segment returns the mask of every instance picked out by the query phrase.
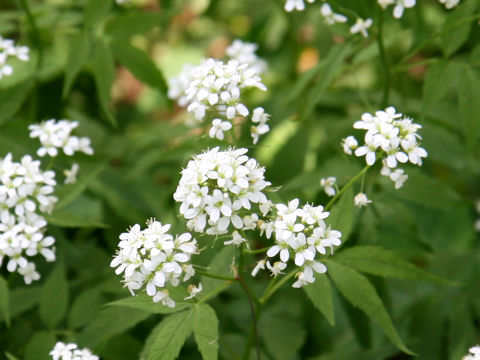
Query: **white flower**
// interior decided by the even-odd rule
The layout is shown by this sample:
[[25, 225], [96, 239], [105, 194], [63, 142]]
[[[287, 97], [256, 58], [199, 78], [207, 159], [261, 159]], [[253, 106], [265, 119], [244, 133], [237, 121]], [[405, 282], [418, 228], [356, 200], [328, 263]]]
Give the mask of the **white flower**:
[[384, 9], [388, 7], [390, 5], [395, 3], [395, 0], [377, 0], [378, 4]]
[[174, 199], [180, 203], [180, 213], [187, 221], [187, 227], [197, 232], [206, 232], [210, 234], [224, 234], [235, 229], [249, 230], [250, 226], [244, 224], [241, 212], [244, 209], [253, 211], [252, 207], [268, 201], [263, 191], [271, 184], [264, 179], [264, 168], [260, 167], [256, 160], [247, 158], [245, 149], [230, 149], [226, 151], [219, 151], [219, 147], [194, 157], [183, 171], [179, 184], [174, 194]]
[[23, 277], [24, 275], [24, 280], [27, 285], [31, 284], [32, 282], [40, 279], [40, 274], [36, 271], [35, 264], [33, 263], [28, 263], [27, 266], [23, 267], [19, 267], [18, 271]]
[[405, 8], [411, 8], [415, 6], [416, 4], [416, 0], [397, 0], [396, 4], [393, 11], [393, 16], [398, 19], [402, 17]]
[[266, 263], [267, 268], [270, 270], [272, 276], [276, 276], [280, 274], [284, 274], [283, 269], [284, 271], [287, 266], [287, 264], [279, 261], [275, 262], [274, 263], [272, 266], [268, 260]]
[[321, 8], [321, 13], [324, 18], [325, 18], [325, 23], [329, 25], [332, 25], [336, 23], [343, 23], [347, 21], [347, 17], [343, 15], [334, 13], [328, 3], [324, 3]]
[[357, 18], [356, 22], [350, 29], [350, 33], [354, 34], [359, 33], [361, 33], [363, 37], [368, 37], [368, 34], [367, 29], [372, 25], [373, 21], [369, 18], [365, 20], [361, 18]]
[[257, 275], [258, 271], [262, 269], [262, 270], [265, 269], [265, 260], [261, 260], [257, 262], [257, 264], [251, 273], [251, 276], [254, 277]]
[[233, 238], [232, 240], [224, 242], [224, 245], [234, 245], [238, 247], [239, 246], [243, 243], [247, 241], [245, 238], [244, 239], [236, 229], [232, 234]]
[[86, 137], [80, 138], [71, 135], [71, 132], [78, 126], [78, 122], [74, 121], [50, 119], [40, 124], [33, 124], [29, 126], [31, 138], [39, 138], [42, 146], [37, 150], [37, 155], [42, 157], [46, 155], [53, 157], [58, 156], [58, 149], [61, 148], [66, 156], [72, 156], [75, 152], [80, 151], [88, 155], [93, 155], [93, 150], [90, 145], [90, 139]]
[[71, 168], [72, 169], [64, 170], [65, 179], [64, 182], [66, 184], [72, 184], [76, 182], [77, 180], [77, 176], [79, 169], [79, 165], [76, 163], [74, 163]]
[[452, 9], [452, 8], [457, 6], [460, 1], [461, 0], [439, 0], [440, 3], [444, 4], [446, 9]]
[[344, 152], [348, 154], [348, 155], [352, 155], [352, 150], [354, 150], [358, 147], [358, 143], [354, 136], [348, 136], [348, 137], [343, 139], [341, 145], [343, 146]]
[[[284, 7], [285, 11], [290, 12], [294, 10], [303, 11], [305, 8], [304, 0], [286, 0]], [[312, 3], [316, 0], [306, 0], [310, 3]]]
[[192, 299], [192, 298], [196, 296], [203, 290], [202, 285], [203, 284], [199, 283], [198, 287], [192, 284], [188, 285], [188, 287], [187, 289], [189, 293], [189, 296], [185, 297], [184, 300]]
[[25, 46], [15, 46], [14, 41], [9, 39], [5, 39], [0, 36], [0, 81], [3, 76], [11, 76], [13, 73], [13, 67], [7, 64], [9, 58], [15, 57], [19, 60], [24, 62], [29, 60], [29, 48]]
[[477, 346], [472, 347], [469, 349], [469, 353], [462, 358], [462, 360], [480, 360], [480, 345], [475, 345]]
[[354, 198], [354, 202], [355, 206], [359, 207], [366, 206], [370, 203], [373, 202], [367, 198], [366, 194], [362, 193], [358, 193]]
[[78, 349], [77, 343], [70, 343], [66, 344], [62, 342], [57, 342], [55, 345], [53, 350], [49, 353], [53, 360], [99, 360], [98, 356], [92, 354], [90, 350], [86, 348], [82, 349]]
[[232, 126], [231, 122], [227, 121], [223, 121], [220, 119], [214, 119], [212, 122], [212, 126], [209, 132], [209, 136], [212, 138], [216, 138], [220, 140], [224, 140], [224, 136], [223, 131], [227, 131], [231, 129], [233, 127]]
[[244, 42], [236, 38], [232, 43], [226, 50], [226, 53], [231, 59], [236, 60], [241, 64], [248, 64], [249, 68], [253, 69], [257, 74], [261, 74], [265, 72], [267, 67], [265, 62], [256, 55], [255, 53], [258, 47], [258, 44]]
[[168, 291], [164, 289], [167, 284], [178, 286], [181, 276], [185, 273], [183, 281], [188, 280], [194, 273], [193, 267], [188, 264], [192, 255], [198, 252], [196, 241], [188, 232], [174, 237], [168, 233], [170, 225], [163, 225], [155, 220], [148, 220], [146, 229], [142, 230], [138, 224], [131, 227], [129, 231], [120, 235], [120, 240], [116, 254], [110, 265], [111, 267], [116, 268], [115, 273], [119, 275], [123, 273], [123, 281], [133, 296], [142, 286], [145, 286], [147, 294], [153, 297], [154, 302], [162, 302], [165, 306], [174, 307], [175, 303], [169, 296]]
[[253, 139], [253, 144], [256, 144], [258, 141], [260, 136], [270, 131], [269, 125], [266, 124], [270, 117], [270, 114], [266, 113], [262, 107], [257, 107], [259, 108], [254, 109], [252, 117], [252, 122], [258, 124], [257, 126], [251, 126], [251, 135]]
[[334, 177], [329, 177], [327, 178], [323, 178], [320, 180], [320, 184], [324, 189], [325, 193], [330, 197], [335, 196], [336, 192], [335, 183], [336, 185], [336, 178]]

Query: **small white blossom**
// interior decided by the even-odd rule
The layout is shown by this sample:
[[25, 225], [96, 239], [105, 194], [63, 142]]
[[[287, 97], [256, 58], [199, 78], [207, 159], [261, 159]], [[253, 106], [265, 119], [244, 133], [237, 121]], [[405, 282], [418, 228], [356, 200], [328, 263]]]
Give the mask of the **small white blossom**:
[[480, 345], [475, 345], [477, 346], [472, 347], [469, 349], [469, 353], [462, 358], [462, 360], [480, 360]]
[[127, 232], [120, 235], [120, 240], [116, 254], [110, 265], [118, 276], [123, 273], [123, 282], [132, 294], [144, 286], [148, 295], [153, 297], [154, 302], [162, 302], [165, 306], [174, 307], [175, 303], [169, 296], [168, 291], [164, 288], [168, 284], [178, 286], [181, 276], [185, 273], [183, 281], [188, 280], [194, 273], [193, 267], [188, 264], [192, 255], [197, 253], [197, 243], [190, 233], [184, 233], [174, 237], [168, 233], [170, 225], [163, 225], [155, 220], [148, 220], [146, 229], [141, 230], [140, 225], [136, 224]]
[[284, 274], [283, 269], [284, 271], [287, 266], [287, 264], [279, 261], [275, 262], [274, 263], [272, 266], [268, 260], [266, 263], [267, 268], [270, 270], [272, 276], [276, 276], [280, 274]]
[[247, 241], [245, 238], [244, 239], [236, 229], [232, 234], [233, 237], [232, 240], [224, 242], [224, 245], [234, 245], [238, 247], [239, 246], [243, 243]]
[[265, 72], [267, 68], [266, 63], [255, 54], [258, 48], [258, 44], [244, 42], [236, 38], [232, 43], [226, 50], [226, 53], [231, 59], [236, 60], [241, 64], [248, 64], [249, 68], [253, 69], [257, 74], [261, 74]]
[[335, 196], [336, 192], [335, 183], [336, 185], [336, 178], [334, 177], [329, 177], [327, 178], [322, 178], [320, 181], [320, 185], [323, 187], [326, 194], [331, 197]]
[[184, 300], [186, 300], [191, 299], [195, 297], [203, 290], [202, 285], [203, 284], [199, 283], [198, 287], [192, 284], [188, 285], [187, 289], [189, 293], [189, 296], [185, 297]]
[[231, 122], [227, 121], [223, 121], [220, 119], [214, 119], [212, 122], [212, 126], [209, 132], [209, 136], [212, 138], [216, 138], [220, 140], [224, 140], [224, 136], [223, 131], [227, 131], [231, 129], [233, 127], [232, 126]]
[[76, 182], [77, 180], [77, 176], [79, 169], [79, 165], [76, 163], [74, 163], [71, 168], [72, 169], [64, 170], [65, 179], [64, 182], [66, 184], [72, 184]]
[[13, 73], [13, 66], [6, 64], [10, 58], [16, 58], [19, 60], [24, 62], [29, 60], [29, 48], [25, 46], [15, 46], [14, 41], [9, 39], [5, 39], [0, 36], [0, 81], [3, 76], [11, 76]]
[[367, 29], [372, 25], [373, 21], [369, 18], [365, 20], [361, 18], [357, 18], [356, 22], [350, 29], [350, 33], [352, 34], [361, 33], [363, 37], [368, 37], [368, 34]]
[[252, 122], [258, 125], [250, 127], [251, 135], [253, 139], [253, 144], [256, 144], [258, 141], [260, 136], [270, 131], [269, 125], [266, 124], [270, 117], [270, 114], [266, 113], [262, 107], [257, 107], [259, 108], [254, 109], [252, 117]]
[[90, 350], [86, 348], [82, 349], [78, 349], [77, 343], [70, 343], [66, 344], [62, 342], [57, 342], [55, 345], [53, 350], [49, 353], [53, 360], [99, 360], [98, 356], [92, 354]]
[[366, 194], [362, 193], [358, 193], [354, 198], [354, 202], [355, 206], [360, 207], [366, 206], [370, 203], [372, 203], [372, 201], [367, 198]]
[[[302, 11], [305, 9], [305, 5], [304, 0], [286, 0], [284, 7], [285, 11], [290, 12], [294, 11], [292, 10]], [[307, 0], [310, 3], [312, 3], [316, 0]]]
[[62, 149], [65, 155], [70, 156], [79, 151], [89, 155], [93, 155], [93, 150], [90, 145], [90, 139], [87, 137], [80, 138], [76, 136], [71, 135], [72, 131], [78, 126], [78, 122], [74, 121], [50, 119], [40, 124], [33, 124], [29, 126], [31, 138], [39, 138], [40, 142], [42, 146], [37, 150], [37, 155], [42, 157], [46, 155], [53, 157], [58, 156], [58, 149]]
[[440, 3], [444, 4], [446, 9], [451, 9], [455, 7], [459, 4], [460, 0], [439, 0]]
[[347, 17], [343, 15], [339, 14], [333, 12], [329, 4], [328, 3], [324, 3], [321, 8], [321, 13], [324, 18], [325, 18], [325, 23], [329, 25], [332, 25], [336, 23], [344, 23], [347, 21]]
[[254, 277], [256, 276], [259, 271], [265, 269], [265, 265], [266, 261], [265, 260], [261, 260], [257, 262], [257, 264], [251, 273], [251, 276]]
[[352, 150], [355, 150], [358, 146], [358, 141], [352, 136], [348, 136], [347, 138], [343, 139], [341, 144], [344, 150], [344, 152], [348, 154], [348, 155], [352, 155]]

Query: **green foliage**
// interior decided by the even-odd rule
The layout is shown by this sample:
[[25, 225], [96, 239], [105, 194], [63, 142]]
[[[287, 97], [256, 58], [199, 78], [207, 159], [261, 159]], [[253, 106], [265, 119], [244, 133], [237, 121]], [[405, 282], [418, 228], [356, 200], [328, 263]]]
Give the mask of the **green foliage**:
[[331, 325], [335, 326], [334, 308], [332, 294], [332, 286], [329, 278], [325, 276], [321, 276], [313, 283], [303, 288], [309, 298], [317, 309], [321, 311]]
[[204, 303], [194, 306], [193, 325], [193, 331], [196, 342], [203, 359], [206, 360], [214, 360], [218, 359], [219, 336], [218, 331], [218, 319], [214, 310], [207, 304]]
[[49, 275], [42, 289], [39, 306], [39, 313], [42, 320], [48, 328], [55, 328], [62, 320], [67, 312], [69, 292], [67, 279], [66, 278], [65, 267], [62, 261], [59, 261]]
[[10, 324], [10, 297], [8, 285], [6, 281], [1, 276], [0, 278], [0, 310], [1, 314], [7, 325], [8, 327]]

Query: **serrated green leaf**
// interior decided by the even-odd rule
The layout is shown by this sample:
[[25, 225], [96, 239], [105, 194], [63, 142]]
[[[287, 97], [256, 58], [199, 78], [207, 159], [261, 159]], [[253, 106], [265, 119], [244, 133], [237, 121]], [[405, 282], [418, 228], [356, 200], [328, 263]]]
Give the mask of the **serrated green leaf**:
[[163, 94], [167, 94], [167, 84], [161, 72], [146, 53], [132, 46], [127, 41], [114, 41], [111, 45], [116, 59], [124, 66], [138, 79], [144, 83], [150, 85], [151, 87], [159, 89]]
[[104, 29], [105, 34], [112, 37], [129, 37], [136, 34], [144, 33], [155, 26], [160, 24], [164, 17], [161, 13], [155, 12], [137, 12], [132, 10], [109, 19], [106, 23]]
[[45, 331], [40, 331], [35, 334], [29, 341], [26, 346], [25, 351], [24, 360], [51, 360], [49, 353], [53, 348], [56, 342], [55, 338], [53, 334]]
[[58, 261], [46, 280], [42, 290], [39, 307], [39, 313], [42, 320], [47, 327], [51, 329], [55, 328], [62, 320], [65, 316], [68, 305], [68, 285], [66, 277], [64, 264], [60, 261]]
[[115, 76], [115, 64], [113, 55], [108, 45], [99, 39], [95, 44], [94, 47], [92, 63], [93, 67], [93, 73], [96, 87], [99, 101], [102, 109], [107, 119], [114, 127], [118, 124], [110, 109], [110, 96], [111, 90]]
[[315, 282], [302, 288], [306, 293], [308, 297], [312, 302], [315, 307], [324, 315], [330, 324], [330, 325], [335, 326], [335, 322], [334, 309], [332, 297], [332, 288], [331, 283], [328, 277], [319, 275], [321, 276], [317, 276]]
[[58, 201], [55, 206], [55, 210], [59, 210], [72, 202], [87, 188], [88, 184], [100, 174], [105, 168], [105, 164], [101, 164], [96, 167], [88, 171], [86, 175], [81, 177], [73, 184], [68, 184], [64, 185], [56, 190], [55, 194], [58, 199]]
[[204, 360], [216, 360], [218, 357], [218, 351], [219, 347], [218, 342], [219, 335], [218, 332], [218, 319], [214, 310], [210, 306], [205, 303], [194, 305], [193, 331], [196, 343]]
[[29, 79], [25, 81], [8, 88], [0, 89], [0, 125], [6, 121], [14, 115], [20, 108], [26, 97], [32, 88], [33, 86], [33, 80]]
[[474, 14], [478, 4], [478, 0], [464, 0], [449, 14], [443, 28], [444, 32], [442, 36], [442, 50], [445, 56], [449, 57], [464, 45], [467, 40], [473, 25], [474, 19], [456, 26], [461, 20]]
[[102, 342], [107, 340], [113, 336], [124, 332], [150, 316], [151, 314], [147, 312], [139, 310], [122, 307], [110, 307], [100, 311], [95, 318], [83, 331], [78, 337], [79, 343], [85, 344], [88, 348], [93, 348]]
[[62, 97], [64, 98], [68, 95], [76, 77], [78, 73], [81, 69], [87, 60], [89, 55], [90, 49], [90, 41], [88, 35], [82, 31], [71, 36], [69, 40], [69, 44], [66, 67], [65, 68], [65, 76], [62, 93]]
[[137, 295], [111, 302], [106, 305], [113, 306], [117, 306], [126, 307], [134, 309], [143, 310], [153, 314], [168, 314], [180, 311], [190, 306], [189, 304], [185, 303], [176, 303], [176, 305], [173, 309], [165, 306], [160, 303], [154, 303], [151, 296], [143, 293]]
[[458, 75], [458, 66], [454, 63], [448, 60], [440, 59], [433, 64], [428, 70], [426, 74], [425, 81], [423, 85], [423, 99], [424, 111], [429, 109], [433, 105], [444, 98], [447, 93], [452, 87]]
[[335, 255], [335, 261], [343, 264], [349, 267], [359, 271], [379, 276], [390, 278], [402, 278], [428, 281], [441, 284], [452, 284], [447, 280], [429, 273], [407, 262], [390, 250], [375, 246], [356, 246], [345, 250], [342, 250]]
[[397, 332], [391, 320], [389, 315], [375, 289], [366, 277], [352, 269], [333, 261], [329, 260], [327, 265], [328, 269], [328, 273], [335, 285], [346, 299], [353, 305], [359, 308], [369, 317], [378, 323], [389, 339], [394, 344], [402, 351], [409, 354], [413, 354], [404, 344]]
[[324, 91], [337, 75], [345, 58], [352, 52], [353, 46], [351, 42], [346, 41], [344, 43], [335, 45], [331, 48], [327, 56], [324, 61], [324, 65], [321, 69], [319, 77], [311, 90], [304, 110], [302, 114], [302, 119], [308, 118], [312, 113], [322, 96]]
[[100, 0], [102, 1], [94, 0], [87, 0], [84, 10], [84, 14], [83, 14], [85, 26], [88, 27], [92, 27], [94, 26], [107, 16], [110, 10], [112, 4], [112, 0]]
[[154, 339], [147, 359], [152, 360], [162, 359], [163, 360], [173, 360], [177, 358], [183, 345], [192, 332], [193, 326], [193, 309], [188, 310], [172, 314], [167, 317], [162, 321], [161, 326]]
[[459, 75], [458, 88], [458, 95], [459, 107], [463, 122], [463, 129], [466, 145], [470, 152], [474, 154], [480, 132], [480, 79], [477, 71], [467, 66], [461, 68]]
[[0, 276], [0, 313], [5, 321], [8, 328], [10, 325], [10, 297], [8, 284], [4, 278]]
[[329, 217], [326, 220], [331, 227], [336, 230], [340, 231], [342, 235], [341, 239], [343, 244], [348, 239], [353, 229], [355, 221], [355, 217], [354, 196], [353, 188], [348, 188], [342, 195], [339, 201], [331, 208]]

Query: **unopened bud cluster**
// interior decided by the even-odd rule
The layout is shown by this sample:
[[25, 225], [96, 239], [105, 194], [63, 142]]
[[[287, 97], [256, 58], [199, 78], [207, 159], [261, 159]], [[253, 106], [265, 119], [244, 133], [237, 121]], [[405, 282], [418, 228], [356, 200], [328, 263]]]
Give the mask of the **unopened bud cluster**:
[[255, 221], [258, 217], [253, 206], [262, 204], [268, 201], [263, 191], [271, 184], [264, 179], [264, 168], [259, 166], [256, 160], [247, 156], [247, 149], [230, 149], [226, 151], [219, 151], [218, 147], [192, 158], [182, 172], [182, 176], [173, 198], [180, 203], [180, 214], [188, 221], [187, 225], [189, 229], [198, 232], [204, 232], [205, 228], [207, 234], [223, 234], [230, 233], [236, 229], [248, 230], [256, 227]]
[[25, 155], [19, 163], [12, 161], [12, 154], [7, 154], [0, 162], [0, 266], [5, 258], [7, 259], [7, 271], [12, 272], [16, 271], [23, 275], [25, 283], [29, 284], [33, 281], [39, 279], [40, 275], [36, 272], [35, 264], [27, 259], [40, 254], [48, 261], [55, 261], [54, 246], [54, 237], [44, 235], [47, 223], [42, 215], [50, 213], [57, 199], [53, 194], [56, 183], [54, 171], [47, 171], [43, 172], [40, 168], [40, 161], [33, 160], [29, 155]]
[[182, 281], [187, 281], [196, 273], [189, 263], [191, 256], [197, 252], [197, 242], [189, 232], [174, 236], [168, 233], [171, 224], [162, 225], [159, 221], [151, 220], [147, 223], [147, 228], [142, 230], [138, 224], [131, 227], [129, 231], [120, 235], [120, 240], [116, 254], [110, 265], [114, 268], [117, 275], [123, 274], [125, 285], [133, 295], [138, 290], [145, 286], [147, 294], [153, 297], [154, 302], [162, 302], [165, 306], [174, 307], [175, 303], [166, 288], [168, 284], [176, 286]]

